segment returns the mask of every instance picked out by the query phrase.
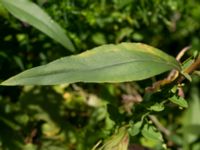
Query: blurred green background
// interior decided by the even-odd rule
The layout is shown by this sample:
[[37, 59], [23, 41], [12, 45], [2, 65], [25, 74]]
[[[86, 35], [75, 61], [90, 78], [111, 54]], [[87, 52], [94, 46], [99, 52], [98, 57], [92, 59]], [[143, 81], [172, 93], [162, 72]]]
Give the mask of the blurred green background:
[[[123, 96], [138, 93], [143, 96], [145, 87], [150, 86], [155, 79], [149, 79], [144, 81], [118, 84], [88, 84], [80, 83], [69, 85], [63, 85], [39, 87], [38, 86], [16, 87], [0, 87], [0, 150], [69, 150], [89, 150], [101, 139], [109, 137], [115, 128], [135, 115], [130, 116], [130, 107], [123, 102]], [[68, 36], [70, 37], [76, 48], [74, 55], [102, 44], [110, 43], [131, 42], [140, 42], [148, 44], [158, 48], [175, 57], [181, 49], [190, 45], [192, 46], [191, 50], [187, 52], [183, 59], [192, 56], [194, 51], [200, 49], [200, 0], [108, 0], [33, 0], [65, 29]], [[13, 17], [7, 10], [0, 5], [0, 82], [22, 71], [36, 66], [45, 64], [58, 58], [72, 54], [59, 44], [25, 22], [22, 22]], [[173, 133], [173, 137], [169, 139], [165, 139], [165, 143], [172, 149], [177, 149], [200, 150], [200, 142], [200, 80], [198, 76], [192, 75], [193, 81], [191, 84], [187, 80], [184, 89], [185, 96], [189, 103], [189, 108], [185, 110], [180, 109], [176, 106], [169, 106], [163, 112], [156, 114], [165, 127]], [[139, 137], [129, 139], [133, 145], [134, 143], [155, 149], [161, 149], [153, 146]]]

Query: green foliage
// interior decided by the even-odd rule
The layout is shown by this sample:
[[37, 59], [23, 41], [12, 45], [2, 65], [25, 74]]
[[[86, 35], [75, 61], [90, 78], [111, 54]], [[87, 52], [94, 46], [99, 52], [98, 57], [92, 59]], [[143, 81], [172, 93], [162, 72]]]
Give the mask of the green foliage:
[[157, 131], [156, 131], [155, 127], [151, 126], [148, 126], [146, 123], [141, 132], [144, 137], [150, 140], [155, 141], [163, 141], [163, 138], [161, 133]]
[[[60, 68], [59, 63], [53, 69], [51, 65], [63, 59], [48, 63], [58, 58], [66, 56], [63, 60], [70, 61], [70, 67], [76, 64], [79, 68], [88, 69], [94, 66], [112, 64], [114, 60], [117, 62], [126, 61], [134, 56], [143, 60], [152, 59], [148, 64], [142, 61], [142, 66], [137, 61], [137, 66], [130, 69], [125, 65], [126, 71], [130, 73], [134, 72], [140, 67], [140, 76], [134, 73], [129, 75], [130, 79], [126, 80], [126, 74], [122, 68], [118, 73], [122, 76], [117, 81], [130, 81], [123, 83], [81, 83], [65, 84], [50, 86], [30, 86], [10, 87], [0, 86], [0, 150], [55, 150], [124, 149], [141, 149], [147, 148], [156, 150], [169, 149], [200, 150], [199, 139], [199, 112], [200, 108], [199, 99], [199, 71], [190, 72], [191, 67], [196, 65], [195, 69], [198, 69], [200, 38], [200, 2], [196, 0], [185, 1], [181, 0], [139, 0], [101, 0], [97, 1], [81, 0], [16, 0], [0, 0], [0, 71], [0, 82], [27, 69], [33, 68], [33, 73], [37, 73], [34, 67], [38, 67], [42, 73], [48, 65], [50, 72]], [[116, 76], [116, 69], [112, 66], [109, 71], [93, 74], [93, 78], [86, 78], [81, 70], [71, 77], [80, 76], [82, 81], [86, 79], [97, 79], [101, 74], [104, 79], [110, 74], [109, 81], [114, 80]], [[181, 69], [174, 58], [165, 53], [175, 56], [187, 45], [192, 46], [179, 61], [181, 65]], [[149, 53], [147, 46], [140, 48], [136, 56], [135, 42], [146, 43], [157, 53]], [[126, 42], [131, 48], [124, 49], [118, 48], [122, 46], [121, 42]], [[114, 53], [113, 49], [101, 49], [105, 46], [117, 48], [118, 53]], [[87, 60], [82, 58], [86, 54], [95, 55], [95, 61], [88, 55]], [[163, 72], [177, 68], [180, 72], [172, 70], [168, 76]], [[115, 58], [105, 57], [106, 50]], [[41, 84], [37, 77], [31, 84]], [[154, 59], [164, 63], [152, 64]], [[55, 27], [49, 28], [52, 18]], [[81, 54], [70, 56], [72, 51]], [[167, 53], [160, 51], [152, 47], [157, 47]], [[57, 77], [56, 80], [63, 82], [62, 78]], [[83, 65], [82, 60], [87, 63], [88, 66]], [[148, 70], [154, 74], [144, 73]], [[89, 49], [94, 49], [90, 51], [82, 52]], [[136, 82], [132, 81], [146, 78]], [[191, 80], [185, 82], [184, 78]], [[176, 65], [168, 65], [169, 62]], [[36, 19], [42, 16], [41, 20]]]
[[68, 83], [83, 82], [120, 82], [140, 80], [148, 78], [171, 69], [177, 69], [180, 71], [181, 68], [178, 63], [174, 58], [169, 56], [161, 51], [147, 45], [138, 43], [124, 43], [117, 45], [107, 45], [101, 46], [89, 51], [83, 53], [79, 55], [62, 58], [53, 62], [49, 64], [31, 69], [24, 72], [9, 79], [0, 85], [47, 85]]
[[178, 97], [175, 95], [174, 95], [170, 98], [169, 99], [170, 101], [180, 106], [181, 107], [187, 108], [188, 106], [187, 101], [183, 98], [182, 97]]
[[5, 8], [7, 8], [9, 12], [13, 14], [16, 17], [23, 21], [32, 25], [46, 34], [52, 38], [57, 41], [65, 47], [71, 51], [74, 51], [75, 49], [69, 38], [66, 36], [64, 30], [41, 9], [36, 5], [30, 1], [26, 0], [17, 0], [19, 1], [12, 0], [6, 1], [8, 0], [1, 0], [1, 2]]

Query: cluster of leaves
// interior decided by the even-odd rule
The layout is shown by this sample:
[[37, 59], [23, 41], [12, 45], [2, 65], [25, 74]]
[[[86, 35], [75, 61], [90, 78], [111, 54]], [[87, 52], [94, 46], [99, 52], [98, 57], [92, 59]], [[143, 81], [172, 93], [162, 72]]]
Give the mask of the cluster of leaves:
[[[106, 84], [87, 84], [79, 83], [40, 87], [35, 86], [15, 87], [0, 87], [0, 149], [25, 149], [30, 150], [43, 149], [61, 149], [95, 149], [115, 149], [126, 150], [129, 144], [129, 149], [136, 149], [142, 146], [154, 149], [179, 148], [199, 150], [199, 129], [200, 123], [198, 117], [200, 108], [199, 99], [199, 78], [195, 75], [190, 77], [194, 81], [189, 85], [185, 86], [174, 83], [167, 84], [161, 79], [162, 87], [159, 82], [145, 91], [145, 87], [150, 86], [157, 78], [153, 78], [137, 82]], [[28, 6], [32, 2], [25, 0], [0, 0], [1, 30], [0, 60], [1, 72], [0, 80], [3, 80], [25, 69], [44, 64], [57, 58], [73, 53], [78, 53], [98, 45], [109, 43], [119, 43], [123, 41], [134, 42], [143, 42], [164, 49], [168, 49], [168, 52], [174, 55], [182, 48], [187, 45], [192, 45], [194, 50], [200, 46], [199, 35], [200, 27], [199, 23], [200, 19], [199, 2], [194, 0], [188, 1], [159, 0], [151, 1], [113, 0], [108, 2], [104, 0], [92, 2], [88, 0], [63, 0], [59, 1], [51, 0], [38, 0], [31, 11]], [[114, 53], [113, 46], [107, 46], [109, 57], [103, 58], [105, 54], [104, 48], [98, 47], [95, 51], [95, 60], [90, 57], [94, 52], [90, 52], [56, 61], [51, 64], [36, 69], [3, 83], [4, 84], [39, 84], [71, 83], [79, 81], [95, 82], [128, 81], [137, 80], [135, 76], [143, 79], [173, 68], [168, 64], [164, 65], [148, 63], [142, 65], [152, 74], [148, 76], [143, 69], [138, 76], [129, 70], [130, 76], [121, 68], [113, 69], [112, 66], [99, 75], [94, 68], [102, 68], [102, 64], [112, 64], [116, 62], [128, 61], [130, 53], [128, 49], [120, 49], [118, 44], [118, 53]], [[139, 50], [145, 51], [144, 55], [133, 51], [139, 59], [144, 56], [152, 60], [156, 59], [159, 63], [169, 61], [173, 64], [177, 64], [175, 60], [163, 53], [152, 48], [157, 54], [165, 58], [161, 59], [148, 53], [148, 47]], [[50, 76], [38, 80], [42, 72], [47, 75], [62, 73], [62, 61], [70, 63], [69, 68], [64, 68], [69, 74], [70, 79]], [[180, 69], [178, 63], [176, 66], [178, 70], [186, 70], [198, 58], [192, 49], [188, 54], [190, 58], [185, 61]], [[39, 14], [44, 12], [38, 6], [47, 11], [56, 23], [45, 14], [41, 20], [31, 19], [34, 14], [34, 10]], [[190, 104], [186, 112], [176, 108], [185, 108], [189, 104], [179, 95], [183, 96], [183, 90]], [[36, 79], [31, 80], [25, 79], [35, 72]], [[15, 8], [31, 12], [26, 16]], [[56, 22], [65, 28], [68, 36], [64, 34], [63, 30]], [[89, 62], [84, 64], [83, 58], [88, 56]], [[84, 66], [91, 71], [83, 74]], [[21, 20], [21, 22], [12, 17], [9, 12]], [[102, 143], [97, 141], [101, 139], [108, 139]], [[52, 41], [47, 35], [62, 45]], [[78, 68], [70, 71], [70, 66]], [[19, 7], [11, 7], [12, 3]], [[42, 31], [42, 33], [31, 26], [33, 26]], [[133, 64], [133, 67], [142, 64]], [[23, 6], [19, 3], [28, 4]], [[119, 71], [119, 76], [115, 75]], [[164, 77], [160, 75], [158, 79]], [[46, 25], [48, 28], [42, 27]]]

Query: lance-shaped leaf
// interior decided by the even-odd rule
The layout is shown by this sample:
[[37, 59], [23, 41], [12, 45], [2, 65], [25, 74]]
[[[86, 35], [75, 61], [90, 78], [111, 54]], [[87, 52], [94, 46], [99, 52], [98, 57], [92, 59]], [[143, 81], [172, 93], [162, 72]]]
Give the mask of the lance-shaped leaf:
[[64, 29], [59, 26], [54, 20], [52, 20], [50, 16], [46, 13], [38, 6], [34, 3], [28, 0], [0, 0], [0, 1], [5, 8], [13, 15], [20, 20], [28, 23], [33, 26], [39, 30], [43, 32], [50, 37], [61, 44], [66, 48], [71, 51], [74, 51], [75, 49], [72, 43], [68, 37], [66, 35]]
[[5, 81], [0, 85], [47, 85], [67, 83], [82, 82], [120, 82], [140, 80], [145, 79], [169, 70], [174, 69], [180, 70], [179, 64], [174, 58], [155, 48], [144, 44], [138, 43], [123, 43], [116, 45], [110, 44], [97, 47], [91, 50], [78, 55], [75, 55], [62, 58], [45, 65], [33, 68], [29, 70], [23, 72]]

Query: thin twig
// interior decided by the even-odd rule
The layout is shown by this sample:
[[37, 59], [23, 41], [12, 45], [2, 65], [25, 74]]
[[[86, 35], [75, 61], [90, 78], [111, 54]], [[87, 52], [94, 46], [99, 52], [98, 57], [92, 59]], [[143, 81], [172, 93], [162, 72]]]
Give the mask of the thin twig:
[[167, 137], [170, 136], [171, 132], [170, 134], [170, 131], [163, 126], [154, 115], [148, 115], [148, 116], [150, 119], [155, 125], [158, 129], [160, 131], [166, 135]]
[[185, 47], [180, 51], [176, 57], [176, 60], [179, 61], [180, 61], [181, 57], [182, 58], [186, 51], [188, 51], [191, 47], [192, 46], [187, 46]]
[[[180, 62], [180, 59], [183, 57], [183, 55], [186, 53], [186, 51], [188, 51], [191, 48], [191, 46], [187, 46], [183, 48], [179, 53], [177, 54], [176, 59], [178, 61]], [[177, 73], [178, 71], [176, 69], [171, 70], [171, 72], [169, 73], [167, 78], [169, 80], [172, 79], [174, 77], [176, 78], [177, 76], [176, 75], [177, 75]], [[176, 77], [175, 76], [176, 76]]]

